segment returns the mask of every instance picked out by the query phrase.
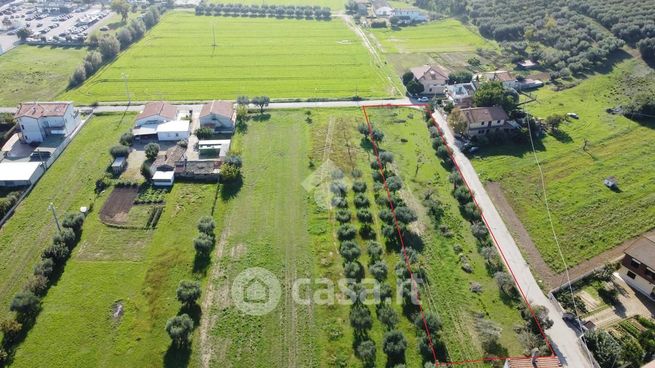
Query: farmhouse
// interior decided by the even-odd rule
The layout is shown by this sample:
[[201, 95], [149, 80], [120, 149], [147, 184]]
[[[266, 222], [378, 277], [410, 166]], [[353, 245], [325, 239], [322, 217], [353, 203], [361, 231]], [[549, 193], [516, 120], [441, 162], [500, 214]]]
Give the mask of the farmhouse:
[[517, 63], [517, 68], [527, 70], [536, 68], [538, 65], [538, 64], [531, 60], [527, 59]]
[[73, 131], [80, 122], [79, 116], [74, 110], [72, 102], [35, 102], [33, 103], [23, 103], [19, 105], [18, 110], [15, 116], [20, 128], [20, 138], [24, 143], [43, 142], [48, 136], [59, 136], [66, 137]]
[[469, 136], [484, 135], [494, 132], [501, 131], [506, 131], [512, 128], [507, 123], [509, 117], [501, 106], [495, 106], [493, 107], [486, 107], [466, 108], [461, 110], [465, 117], [466, 118], [467, 126], [466, 134]]
[[414, 24], [419, 23], [426, 22], [428, 19], [423, 12], [418, 9], [410, 8], [405, 8], [401, 9], [393, 9], [393, 17], [399, 18], [399, 23], [404, 24]]
[[162, 154], [159, 154], [155, 160], [150, 166], [151, 172], [162, 171], [171, 171], [175, 170], [176, 166], [180, 164], [183, 159], [186, 152], [186, 149], [178, 145], [175, 145]]
[[159, 141], [178, 141], [184, 139], [188, 139], [190, 134], [190, 122], [185, 120], [173, 120], [157, 125], [156, 129], [157, 137]]
[[159, 102], [151, 102], [146, 104], [143, 111], [137, 116], [135, 123], [135, 127], [140, 127], [144, 125], [160, 124], [161, 123], [174, 120], [177, 118], [177, 108], [170, 104], [161, 101]]
[[9, 187], [28, 186], [35, 183], [45, 171], [42, 163], [38, 162], [16, 162], [4, 161], [0, 163], [0, 187]]
[[394, 10], [389, 4], [386, 0], [373, 0], [372, 3], [374, 14], [378, 17], [388, 17], [392, 15]]
[[201, 110], [199, 118], [200, 126], [213, 129], [215, 133], [233, 133], [235, 128], [236, 112], [232, 102], [214, 100], [208, 103], [204, 104]]
[[461, 83], [447, 86], [446, 93], [448, 99], [453, 105], [461, 107], [468, 107], [472, 106], [472, 99], [476, 89], [475, 85], [472, 83]]
[[425, 94], [444, 94], [446, 90], [449, 78], [448, 76], [449, 72], [439, 65], [427, 65], [411, 68], [410, 70], [416, 80], [423, 85]]
[[629, 285], [648, 297], [655, 300], [655, 236], [641, 236], [628, 248], [624, 252], [625, 255], [621, 262], [621, 266], [618, 272], [621, 277]]
[[486, 72], [480, 73], [475, 76], [475, 80], [479, 82], [488, 81], [486, 82], [496, 81], [501, 82], [505, 88], [515, 88], [515, 86], [517, 79], [512, 76], [510, 72], [502, 70], [496, 70], [498, 71]]

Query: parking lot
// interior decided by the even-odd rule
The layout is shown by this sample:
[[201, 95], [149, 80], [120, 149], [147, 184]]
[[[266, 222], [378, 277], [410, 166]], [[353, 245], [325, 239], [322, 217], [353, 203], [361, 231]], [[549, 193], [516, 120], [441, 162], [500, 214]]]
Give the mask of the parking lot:
[[109, 9], [102, 10], [101, 5], [72, 7], [68, 12], [59, 8], [51, 8], [29, 4], [16, 5], [14, 2], [0, 7], [0, 17], [3, 26], [0, 30], [0, 45], [5, 52], [11, 48], [15, 47], [18, 40], [16, 33], [20, 28], [25, 28], [31, 31], [32, 35], [28, 37], [27, 42], [58, 44], [79, 44], [83, 43], [92, 30], [100, 26], [112, 14]]

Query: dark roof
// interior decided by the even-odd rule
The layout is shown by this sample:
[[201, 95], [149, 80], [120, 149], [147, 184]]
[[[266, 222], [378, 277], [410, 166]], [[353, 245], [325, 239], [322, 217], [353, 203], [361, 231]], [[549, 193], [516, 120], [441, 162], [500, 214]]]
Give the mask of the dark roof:
[[15, 116], [16, 118], [25, 117], [37, 118], [51, 116], [63, 116], [68, 108], [73, 103], [69, 102], [35, 102], [33, 103], [24, 103], [20, 104], [17, 112]]
[[175, 120], [177, 116], [177, 108], [170, 104], [160, 101], [158, 102], [151, 102], [146, 104], [143, 111], [138, 115], [136, 119], [138, 120], [149, 117], [158, 115], [163, 117], [169, 120]]
[[449, 78], [449, 72], [444, 68], [439, 65], [429, 65], [427, 64], [422, 66], [411, 68], [410, 70], [416, 79], [420, 79], [424, 76], [426, 80], [432, 80], [440, 82], [446, 84]]
[[652, 269], [655, 269], [655, 240], [645, 236], [641, 236], [637, 239], [636, 239], [632, 245], [624, 251], [624, 253], [646, 265]]
[[167, 150], [164, 155], [159, 155], [152, 164], [150, 168], [157, 170], [161, 167], [171, 170], [175, 168], [176, 163], [183, 159], [186, 149], [178, 145], [175, 145]]
[[466, 108], [461, 110], [464, 115], [469, 123], [477, 123], [490, 121], [503, 120], [508, 120], [508, 116], [501, 106], [495, 106], [493, 107], [484, 107]]
[[202, 117], [209, 115], [211, 113], [225, 116], [231, 119], [234, 113], [234, 103], [226, 101], [220, 101], [214, 100], [210, 102], [205, 104], [204, 104], [202, 108], [199, 116]]
[[196, 175], [208, 175], [215, 174], [215, 170], [219, 169], [222, 164], [222, 161], [216, 161], [208, 160], [206, 161], [185, 161], [182, 165], [178, 165], [175, 170], [177, 174], [178, 173], [187, 175], [191, 174]]

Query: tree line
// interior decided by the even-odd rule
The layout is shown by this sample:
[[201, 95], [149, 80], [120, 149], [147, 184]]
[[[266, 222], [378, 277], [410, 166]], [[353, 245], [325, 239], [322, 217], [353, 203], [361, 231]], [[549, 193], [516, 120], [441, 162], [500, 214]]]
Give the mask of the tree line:
[[235, 4], [210, 3], [208, 4], [204, 2], [195, 7], [195, 15], [238, 16], [263, 17], [292, 18], [301, 18], [323, 20], [331, 19], [331, 12], [330, 8], [317, 6], [270, 5], [265, 4], [261, 5], [249, 5], [237, 3]]
[[12, 362], [14, 352], [26, 336], [28, 332], [34, 325], [37, 317], [41, 310], [41, 300], [47, 293], [50, 287], [55, 284], [63, 272], [66, 263], [73, 249], [80, 240], [85, 215], [79, 213], [67, 213], [57, 224], [58, 230], [53, 237], [51, 243], [42, 252], [40, 262], [34, 267], [33, 274], [24, 285], [23, 290], [17, 293], [11, 302], [9, 309], [15, 313], [14, 317], [3, 320], [0, 325], [3, 337], [0, 347], [0, 368]]
[[75, 87], [79, 85], [96, 72], [103, 65], [113, 60], [121, 50], [125, 50], [130, 45], [143, 37], [146, 31], [150, 29], [159, 22], [161, 14], [166, 9], [156, 6], [151, 6], [145, 11], [141, 17], [132, 20], [126, 25], [118, 30], [115, 34], [105, 33], [100, 36], [94, 33], [89, 38], [88, 42], [91, 50], [87, 53], [82, 64], [78, 66], [69, 79], [69, 87]]

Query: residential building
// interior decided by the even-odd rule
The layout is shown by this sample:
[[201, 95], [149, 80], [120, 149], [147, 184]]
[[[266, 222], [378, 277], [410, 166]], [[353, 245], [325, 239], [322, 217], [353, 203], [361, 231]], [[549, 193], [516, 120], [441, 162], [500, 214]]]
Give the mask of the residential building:
[[484, 135], [500, 131], [507, 131], [512, 128], [508, 123], [509, 117], [501, 106], [495, 106], [493, 107], [485, 107], [465, 108], [461, 109], [467, 123], [466, 135], [473, 137], [479, 135]]
[[0, 187], [11, 187], [28, 186], [34, 184], [41, 176], [45, 172], [44, 165], [40, 162], [29, 161], [27, 162], [14, 162], [6, 160], [0, 163]]
[[421, 10], [413, 8], [402, 8], [400, 9], [393, 9], [393, 17], [399, 18], [399, 24], [413, 24], [425, 22], [429, 19]]
[[235, 128], [236, 112], [233, 102], [223, 101], [217, 101], [215, 100], [208, 103], [204, 104], [201, 110], [199, 118], [200, 126], [213, 129], [215, 133], [233, 133]]
[[167, 150], [163, 153], [160, 153], [150, 167], [151, 172], [153, 173], [157, 171], [174, 171], [177, 166], [181, 165], [184, 158], [186, 152], [185, 148], [179, 145], [175, 145]]
[[393, 15], [394, 10], [389, 4], [386, 0], [373, 0], [372, 5], [374, 13], [377, 17], [389, 17]]
[[624, 258], [622, 259], [620, 268], [618, 272], [622, 279], [629, 285], [651, 299], [655, 300], [655, 235], [651, 234], [650, 236], [642, 236], [636, 239], [631, 246], [624, 251]]
[[188, 139], [190, 134], [190, 122], [185, 120], [173, 120], [157, 125], [156, 129], [157, 137], [159, 141], [178, 141], [184, 139]]
[[446, 69], [438, 65], [429, 65], [425, 65], [412, 68], [410, 70], [416, 80], [424, 86], [424, 94], [444, 94], [448, 85], [449, 73]]
[[515, 88], [515, 84], [517, 80], [510, 72], [502, 70], [496, 70], [498, 71], [486, 72], [476, 74], [474, 78], [476, 82], [488, 82], [497, 81], [502, 83], [504, 87], [509, 88]]
[[150, 102], [145, 105], [144, 109], [137, 117], [135, 123], [135, 127], [140, 127], [144, 125], [154, 125], [174, 120], [177, 118], [177, 108], [170, 104], [160, 101], [158, 102]]
[[527, 70], [536, 68], [538, 65], [537, 63], [531, 60], [527, 59], [517, 63], [517, 68]]
[[448, 99], [453, 105], [458, 106], [464, 108], [472, 106], [474, 93], [475, 93], [476, 89], [475, 85], [472, 83], [461, 83], [447, 86], [446, 93]]
[[72, 133], [80, 122], [79, 114], [76, 113], [71, 102], [34, 102], [32, 103], [23, 103], [18, 106], [18, 110], [15, 116], [20, 128], [20, 139], [26, 143], [43, 142], [48, 136], [58, 136], [65, 137]]

